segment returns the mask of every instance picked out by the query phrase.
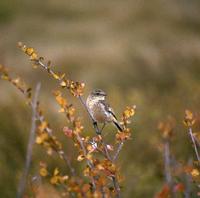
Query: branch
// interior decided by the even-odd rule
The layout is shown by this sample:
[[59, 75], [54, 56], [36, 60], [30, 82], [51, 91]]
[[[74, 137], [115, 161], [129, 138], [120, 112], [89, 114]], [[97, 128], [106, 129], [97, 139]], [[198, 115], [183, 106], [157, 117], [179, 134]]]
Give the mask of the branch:
[[[191, 175], [187, 174], [185, 174], [185, 187], [186, 185], [185, 189], [185, 193], [184, 191], [185, 198], [190, 198], [191, 192], [191, 187], [192, 179]], [[189, 159], [187, 165], [190, 166], [192, 165], [192, 159]]]
[[[53, 148], [56, 153], [65, 161], [70, 171], [72, 176], [75, 176], [76, 175], [75, 170], [72, 166], [71, 162], [69, 158], [62, 149]], [[45, 128], [45, 129], [49, 136], [53, 139], [53, 136], [52, 129], [48, 127]], [[41, 123], [44, 122], [44, 116], [41, 116], [39, 112], [37, 112], [37, 118]], [[31, 103], [31, 106], [33, 106], [33, 103]]]
[[[98, 126], [97, 127], [96, 123], [93, 118], [84, 101], [81, 96], [80, 94], [78, 97], [79, 100], [86, 110], [89, 116], [92, 121], [94, 128], [97, 134], [101, 134], [100, 133]], [[47, 73], [50, 73], [52, 75], [56, 74], [45, 64], [39, 59], [37, 62], [37, 64], [39, 64], [43, 68], [49, 72]], [[62, 82], [62, 78], [59, 78], [58, 80], [61, 84]]]
[[114, 177], [112, 177], [113, 185], [114, 183], [114, 188], [116, 192], [116, 198], [120, 198], [121, 197], [120, 192], [120, 188], [117, 178], [116, 180], [116, 176]]
[[[49, 64], [46, 64], [42, 62], [43, 58], [38, 58], [33, 48], [28, 48], [24, 45], [21, 43], [19, 43], [19, 47], [29, 56], [34, 63], [34, 64], [42, 66], [43, 70], [44, 69], [57, 80], [61, 86], [61, 87], [65, 87], [71, 91], [72, 95], [77, 96], [83, 106], [84, 106], [88, 113], [93, 123], [94, 128], [97, 134], [100, 134], [100, 132], [97, 124], [92, 117], [92, 116], [85, 103], [81, 96], [83, 92], [83, 90], [84, 84], [82, 83], [74, 82], [70, 80], [63, 79], [64, 77], [64, 75], [60, 76], [55, 73], [54, 72], [50, 67]], [[77, 135], [77, 139], [82, 149], [85, 156], [86, 156], [87, 152], [87, 151], [81, 138], [77, 132], [76, 137]], [[116, 177], [114, 177], [113, 180], [113, 184], [118, 197], [120, 197], [120, 193], [119, 195], [120, 189]], [[110, 159], [111, 159], [107, 150], [104, 143], [103, 144], [106, 156]], [[87, 159], [88, 166], [92, 168], [93, 168], [93, 166], [92, 162]]]
[[114, 156], [113, 157], [113, 162], [116, 161], [117, 158], [119, 154], [123, 147], [124, 143], [125, 142], [121, 141], [118, 146], [117, 150]]
[[198, 146], [200, 147], [200, 142], [196, 136], [194, 134], [193, 136]]
[[196, 156], [198, 161], [200, 162], [200, 158], [197, 147], [194, 136], [192, 130], [191, 126], [190, 128], [189, 126], [189, 134], [193, 144]]
[[171, 161], [170, 158], [169, 143], [167, 140], [164, 144], [164, 159], [165, 171], [165, 175], [166, 181], [168, 184], [170, 186], [172, 182], [172, 179], [170, 171], [171, 162], [169, 161]]
[[27, 150], [26, 156], [25, 169], [20, 181], [18, 189], [17, 197], [20, 198], [23, 196], [25, 189], [27, 181], [27, 179], [29, 171], [32, 158], [32, 152], [34, 143], [36, 127], [37, 113], [37, 103], [40, 89], [41, 85], [39, 82], [36, 87], [35, 94], [32, 104], [32, 117], [31, 128], [29, 136], [29, 140]]
[[171, 172], [171, 160], [170, 155], [169, 140], [165, 140], [164, 147], [164, 157], [165, 173], [166, 182], [168, 185], [171, 193], [171, 197], [174, 198], [175, 196], [173, 190], [173, 182]]
[[[83, 142], [79, 134], [77, 133], [76, 132], [76, 136], [79, 143], [83, 152], [84, 156], [87, 157], [87, 151]], [[87, 161], [88, 166], [92, 169], [94, 168], [94, 166], [92, 162], [90, 160], [86, 159]], [[92, 183], [94, 189], [93, 190], [97, 189], [96, 188], [95, 179], [94, 177], [91, 177]]]

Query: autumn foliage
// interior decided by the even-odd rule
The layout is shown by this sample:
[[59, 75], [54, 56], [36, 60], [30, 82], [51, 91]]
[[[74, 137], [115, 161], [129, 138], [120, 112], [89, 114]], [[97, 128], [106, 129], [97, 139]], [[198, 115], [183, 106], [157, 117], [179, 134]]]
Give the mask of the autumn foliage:
[[[77, 163], [83, 163], [84, 167], [82, 171], [82, 175], [77, 175], [76, 171], [72, 165], [71, 160], [65, 153], [62, 143], [58, 140], [45, 117], [39, 102], [39, 100], [37, 100], [35, 121], [37, 126], [36, 131], [35, 143], [43, 147], [46, 151], [47, 155], [53, 156], [55, 154], [59, 155], [63, 161], [68, 167], [70, 173], [64, 176], [57, 166], [53, 171], [50, 171], [47, 163], [43, 161], [39, 163], [40, 168], [38, 171], [41, 177], [46, 178], [49, 183], [58, 188], [61, 195], [65, 197], [121, 197], [121, 177], [120, 168], [116, 162], [118, 156], [125, 142], [131, 139], [131, 130], [129, 127], [131, 120], [135, 113], [135, 106], [131, 107], [126, 107], [121, 118], [121, 124], [124, 128], [123, 132], [116, 131], [116, 135], [112, 145], [110, 144], [106, 144], [103, 135], [95, 135], [95, 131], [89, 136], [84, 136], [84, 124], [80, 115], [77, 115], [76, 110], [72, 103], [65, 98], [60, 90], [56, 90], [54, 93], [55, 99], [60, 107], [59, 112], [65, 114], [68, 125], [63, 127], [63, 134], [72, 141], [75, 149], [78, 151], [78, 156], [74, 156], [73, 160], [77, 161]], [[38, 55], [34, 49], [19, 42], [19, 47], [29, 58], [32, 64], [33, 68], [41, 67], [55, 80], [63, 90], [63, 91], [68, 90], [75, 98], [79, 100], [83, 108], [86, 108], [82, 96], [84, 93], [85, 84], [68, 79], [64, 73], [54, 72], [49, 61], [45, 63], [43, 58]], [[9, 81], [20, 91], [23, 93], [28, 105], [33, 106], [32, 88], [27, 85], [21, 78], [13, 78], [9, 73], [6, 67], [1, 65], [0, 70], [2, 79]], [[33, 193], [37, 194], [37, 189], [34, 189]], [[25, 192], [26, 195], [29, 192]]]
[[[87, 137], [84, 132], [84, 123], [85, 119], [92, 121], [88, 112], [88, 118], [84, 118], [77, 113], [77, 107], [73, 106], [73, 101], [69, 101], [62, 92], [67, 91], [74, 97], [73, 100], [78, 100], [84, 109], [87, 111], [87, 108], [83, 99], [85, 83], [79, 82], [70, 79], [65, 73], [55, 72], [52, 68], [50, 61], [46, 61], [43, 57], [39, 56], [35, 49], [27, 46], [20, 42], [18, 46], [29, 58], [34, 69], [39, 68], [43, 69], [49, 76], [57, 82], [61, 90], [55, 90], [53, 94], [59, 106], [59, 112], [65, 116], [67, 125], [62, 126], [64, 136], [71, 141], [78, 154], [72, 157], [68, 156], [63, 148], [65, 141], [59, 141], [45, 116], [38, 98], [34, 104], [34, 93], [31, 87], [26, 84], [20, 77], [15, 78], [11, 75], [7, 67], [0, 65], [0, 71], [2, 79], [9, 81], [13, 85], [22, 93], [27, 103], [35, 112], [34, 122], [36, 126], [34, 143], [43, 148], [49, 156], [53, 158], [57, 154], [66, 166], [67, 174], [63, 173], [56, 165], [53, 170], [49, 168], [48, 163], [41, 160], [38, 166], [38, 172], [41, 177], [50, 184], [64, 197], [91, 197], [99, 198], [103, 197], [107, 198], [112, 197], [123, 197], [123, 172], [117, 162], [118, 157], [123, 147], [133, 136], [130, 124], [134, 115], [136, 110], [136, 106], [127, 106], [121, 114], [120, 123], [123, 128], [123, 132], [117, 131], [114, 139], [111, 144], [107, 144], [104, 135], [104, 131], [101, 135], [97, 135], [95, 129]], [[158, 147], [159, 151], [163, 154], [163, 167], [165, 179], [163, 182], [163, 186], [158, 193], [154, 193], [156, 198], [164, 198], [175, 197], [179, 195], [187, 197], [199, 195], [200, 169], [200, 159], [199, 155], [200, 141], [200, 135], [196, 128], [200, 125], [200, 120], [197, 115], [186, 109], [183, 123], [188, 133], [188, 138], [194, 151], [195, 158], [187, 162], [178, 162], [170, 149], [173, 142], [174, 136], [176, 129], [176, 121], [171, 116], [158, 124], [158, 130], [160, 133], [160, 139], [161, 143]], [[26, 195], [27, 197], [30, 193], [27, 189], [31, 189], [33, 195], [37, 195], [37, 187], [32, 188], [26, 187], [26, 189], [20, 196]], [[81, 174], [78, 174], [76, 170], [73, 166], [75, 162], [81, 167]]]

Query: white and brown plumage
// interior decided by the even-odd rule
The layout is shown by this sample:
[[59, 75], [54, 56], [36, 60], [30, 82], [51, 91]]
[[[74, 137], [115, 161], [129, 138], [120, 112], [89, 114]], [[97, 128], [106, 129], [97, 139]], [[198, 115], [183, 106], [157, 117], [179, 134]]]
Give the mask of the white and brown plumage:
[[102, 123], [104, 124], [113, 122], [112, 123], [119, 129], [117, 130], [122, 131], [122, 128], [118, 122], [116, 117], [112, 109], [106, 102], [106, 93], [98, 88], [90, 93], [86, 101], [86, 104], [89, 111], [94, 121], [98, 123]]

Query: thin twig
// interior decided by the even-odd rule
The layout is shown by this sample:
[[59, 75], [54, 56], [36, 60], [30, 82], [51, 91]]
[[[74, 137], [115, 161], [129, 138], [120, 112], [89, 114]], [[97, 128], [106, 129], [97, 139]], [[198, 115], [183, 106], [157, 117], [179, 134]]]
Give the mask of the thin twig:
[[171, 172], [171, 162], [170, 151], [169, 140], [165, 140], [164, 147], [164, 160], [165, 172], [165, 176], [166, 182], [168, 185], [170, 189], [171, 195], [172, 198], [174, 198], [175, 197], [173, 189], [173, 182]]
[[[54, 150], [66, 163], [70, 171], [72, 176], [75, 176], [76, 175], [75, 170], [72, 166], [71, 162], [69, 158], [62, 149], [59, 149], [59, 150], [56, 148], [54, 148]], [[40, 123], [44, 122], [45, 120], [43, 115], [39, 115], [41, 114], [39, 112], [35, 112], [37, 113], [36, 115], [37, 121], [38, 119]], [[53, 139], [53, 136], [52, 129], [47, 126], [45, 129], [45, 130], [52, 139]], [[33, 102], [30, 103], [31, 107], [33, 107]]]
[[117, 158], [124, 144], [124, 143], [125, 142], [121, 141], [118, 146], [117, 150], [114, 156], [113, 157], [113, 162], [116, 161]]
[[198, 146], [200, 147], [200, 142], [198, 138], [194, 135], [193, 136]]
[[105, 155], [107, 159], [111, 161], [112, 161], [112, 159], [109, 152], [107, 148], [107, 146], [103, 139], [102, 135], [98, 135], [100, 136], [100, 141], [103, 147], [104, 151], [103, 154], [104, 152], [104, 157]]
[[189, 134], [191, 138], [194, 148], [196, 156], [198, 161], [200, 162], [200, 158], [197, 147], [194, 137], [192, 130], [191, 126], [190, 128], [189, 126]]
[[[55, 153], [58, 153], [60, 157], [62, 157], [67, 164], [69, 168], [72, 175], [75, 176], [75, 169], [73, 168], [69, 159], [62, 149], [58, 150], [54, 150], [57, 152]], [[23, 89], [18, 86], [17, 85], [14, 81], [11, 80], [13, 79], [8, 76], [8, 81], [12, 83], [11, 84], [18, 88], [22, 94], [26, 97], [27, 97], [26, 93]], [[40, 111], [39, 113], [37, 110], [36, 115], [37, 121], [38, 119], [40, 123], [44, 122], [45, 120], [43, 115], [40, 115]], [[48, 127], [46, 127], [45, 130], [52, 139], [53, 136], [52, 129]], [[29, 101], [28, 104], [33, 108], [34, 106], [33, 101]], [[37, 105], [37, 109], [38, 111], [38, 108], [39, 102]]]
[[[79, 94], [78, 98], [79, 100], [86, 110], [93, 124], [95, 130], [97, 134], [100, 134], [100, 132], [97, 124], [93, 118], [84, 101], [82, 97]], [[118, 184], [118, 182], [116, 177], [112, 177], [113, 183], [117, 196], [118, 197], [120, 197], [120, 188]], [[78, 135], [80, 134], [75, 135], [77, 136], [77, 140], [78, 140], [81, 147], [83, 151], [85, 157], [87, 154], [87, 152], [83, 142], [80, 136]], [[40, 60], [38, 62], [39, 66], [40, 65], [51, 74], [54, 74], [54, 72], [46, 65]], [[103, 141], [102, 143], [105, 151], [105, 153], [108, 159], [110, 159], [112, 161], [110, 156], [109, 155], [106, 145], [105, 145]], [[90, 168], [93, 168], [93, 164], [87, 159], [87, 163]], [[96, 188], [96, 186], [94, 180], [91, 182], [93, 183], [93, 187]], [[119, 150], [117, 155], [118, 155], [121, 149]], [[61, 81], [60, 79], [57, 80]]]
[[20, 198], [23, 196], [25, 189], [27, 181], [27, 179], [29, 171], [32, 158], [32, 152], [34, 143], [36, 127], [37, 113], [37, 103], [40, 89], [41, 85], [39, 82], [36, 87], [35, 94], [32, 104], [32, 117], [31, 128], [29, 136], [29, 140], [27, 150], [26, 156], [25, 169], [20, 181], [18, 189], [17, 197]]
[[[184, 191], [185, 198], [190, 198], [191, 194], [191, 187], [192, 179], [191, 175], [186, 173], [185, 176], [185, 184], [186, 188], [185, 186], [185, 193]], [[188, 161], [187, 165], [190, 166], [192, 165], [192, 161], [191, 157]]]
[[171, 165], [170, 154], [169, 147], [169, 143], [167, 140], [164, 144], [164, 158], [165, 172], [165, 176], [167, 184], [170, 186], [172, 182], [171, 172], [170, 168], [171, 170]]
[[[92, 116], [85, 103], [81, 96], [79, 94], [78, 98], [83, 106], [84, 106], [89, 116], [92, 121], [94, 128], [97, 134], [100, 134], [99, 128], [98, 127]], [[49, 68], [48, 67], [48, 66], [44, 64], [41, 60], [38, 60], [37, 64], [38, 63], [40, 65], [52, 75], [55, 73]], [[59, 82], [63, 81], [60, 79], [59, 79], [58, 78]]]
[[[85, 157], [87, 156], [87, 151], [83, 142], [79, 134], [77, 132], [76, 135], [78, 141], [80, 145], [82, 150]], [[95, 179], [93, 176], [91, 179], [93, 187], [93, 190], [97, 189], [96, 188]], [[94, 168], [93, 164], [90, 160], [86, 159], [87, 161], [88, 166], [92, 169]]]
[[112, 176], [112, 179], [114, 187], [116, 194], [116, 198], [120, 198], [121, 197], [120, 192], [120, 187], [117, 179], [116, 176]]
[[[100, 132], [98, 126], [93, 119], [91, 114], [86, 105], [81, 96], [79, 96], [79, 100], [80, 100], [82, 104], [85, 108], [87, 111], [93, 123], [94, 128], [97, 134], [100, 134]], [[119, 198], [121, 197], [120, 192], [120, 187], [118, 181], [116, 177], [116, 175], [114, 176], [112, 176], [112, 180], [114, 188], [116, 193], [116, 197]], [[100, 139], [103, 146], [105, 152], [104, 156], [112, 162], [113, 162], [113, 161], [110, 156], [109, 151], [108, 153], [107, 147], [103, 140], [102, 136], [100, 135], [101, 137]], [[118, 155], [121, 149], [119, 150], [117, 155]]]

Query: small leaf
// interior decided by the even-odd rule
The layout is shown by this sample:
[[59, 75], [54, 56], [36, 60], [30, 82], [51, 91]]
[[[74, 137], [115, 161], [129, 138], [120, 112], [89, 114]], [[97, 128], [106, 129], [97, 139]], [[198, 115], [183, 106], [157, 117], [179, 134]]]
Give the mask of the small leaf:
[[25, 53], [30, 56], [34, 53], [34, 49], [30, 47], [28, 48], [27, 48]]
[[81, 161], [85, 159], [85, 156], [81, 154], [81, 156], [80, 154], [77, 158], [78, 161]]
[[194, 177], [196, 177], [200, 175], [200, 173], [198, 169], [194, 168], [191, 172], [191, 175]]
[[33, 60], [38, 60], [38, 57], [36, 53], [35, 52], [31, 54], [30, 59]]
[[53, 77], [58, 80], [59, 79], [60, 79], [59, 75], [55, 73], [52, 73]]
[[59, 174], [59, 172], [58, 168], [55, 168], [54, 172], [54, 176]]
[[62, 87], [66, 87], [67, 85], [66, 80], [65, 82], [64, 80], [60, 82], [60, 86]]
[[42, 177], [44, 177], [48, 175], [48, 172], [46, 168], [44, 167], [42, 167], [42, 169], [41, 167], [39, 172]]
[[50, 179], [50, 183], [55, 185], [56, 184], [60, 183], [59, 182], [59, 176], [54, 176]]

